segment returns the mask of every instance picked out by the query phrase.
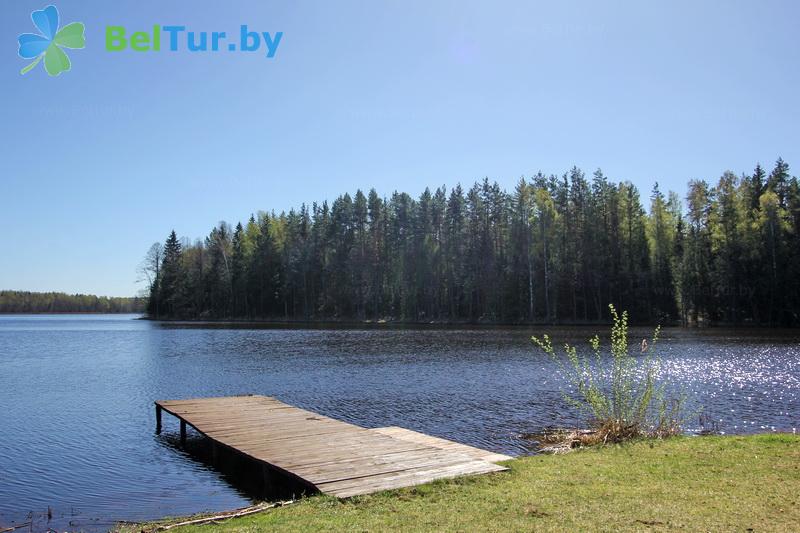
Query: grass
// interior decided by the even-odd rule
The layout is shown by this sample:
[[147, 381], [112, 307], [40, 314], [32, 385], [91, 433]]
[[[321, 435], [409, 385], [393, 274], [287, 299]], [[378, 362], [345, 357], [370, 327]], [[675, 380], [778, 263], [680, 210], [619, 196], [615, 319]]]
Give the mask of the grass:
[[221, 523], [177, 529], [171, 531], [229, 532], [274, 531], [650, 531], [800, 531], [800, 437], [782, 434], [766, 434], [753, 436], [678, 437], [664, 440], [640, 440], [623, 444], [583, 449], [566, 455], [540, 455], [508, 461], [511, 471], [492, 475], [456, 479], [341, 501], [325, 496], [313, 496], [293, 505]]

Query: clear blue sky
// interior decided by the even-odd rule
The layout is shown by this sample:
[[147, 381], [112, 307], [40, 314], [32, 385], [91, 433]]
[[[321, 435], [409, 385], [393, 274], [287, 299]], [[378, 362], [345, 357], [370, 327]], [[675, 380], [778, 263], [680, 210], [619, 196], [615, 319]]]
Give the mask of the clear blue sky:
[[[171, 228], [190, 238], [203, 237], [219, 219], [236, 223], [258, 210], [280, 210], [372, 186], [384, 195], [400, 189], [417, 196], [426, 186], [454, 185], [488, 177], [510, 188], [522, 174], [561, 172], [576, 164], [588, 173], [599, 167], [613, 180], [629, 179], [647, 192], [655, 181], [682, 194], [689, 178], [715, 179], [724, 171], [749, 172], [757, 161], [770, 167], [778, 156], [800, 166], [800, 38], [800, 4], [793, 2], [718, 1], [623, 2], [351, 1], [56, 1], [63, 22], [85, 22], [87, 48], [69, 52], [73, 70], [49, 79], [41, 65], [23, 77], [18, 72], [28, 63], [17, 55], [17, 34], [34, 31], [29, 13], [50, 3], [5, 0], [0, 7], [0, 114], [0, 224], [5, 229], [0, 264], [0, 288], [133, 295], [137, 290], [135, 268], [151, 243], [163, 240]], [[260, 31], [285, 32], [275, 57], [269, 60], [260, 53], [111, 53], [103, 50], [104, 29], [108, 24], [148, 30], [154, 24], [187, 26], [189, 30], [237, 32], [242, 23]]]

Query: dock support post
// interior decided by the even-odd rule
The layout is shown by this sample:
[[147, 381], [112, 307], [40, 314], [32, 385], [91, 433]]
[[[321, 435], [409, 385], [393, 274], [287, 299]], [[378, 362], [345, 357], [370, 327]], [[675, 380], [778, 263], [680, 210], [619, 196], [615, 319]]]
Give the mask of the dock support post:
[[162, 407], [156, 403], [155, 407], [156, 423], [156, 433], [157, 435], [161, 433], [162, 429]]
[[270, 494], [274, 489], [273, 485], [274, 483], [274, 476], [271, 468], [268, 465], [264, 464], [262, 466], [262, 477], [264, 486], [264, 490], [265, 494]]
[[185, 446], [186, 442], [186, 423], [183, 419], [180, 422], [180, 441], [182, 446]]
[[219, 448], [216, 442], [215, 441], [210, 439], [211, 447], [212, 464], [216, 467], [219, 463]]

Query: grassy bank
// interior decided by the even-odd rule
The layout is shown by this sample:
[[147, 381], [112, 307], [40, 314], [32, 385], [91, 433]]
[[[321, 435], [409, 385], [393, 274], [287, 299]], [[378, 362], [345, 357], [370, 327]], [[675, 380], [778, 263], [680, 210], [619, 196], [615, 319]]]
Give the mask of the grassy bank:
[[297, 504], [221, 523], [171, 531], [257, 531], [266, 530], [299, 531], [337, 530], [358, 531], [402, 530], [407, 531], [621, 531], [701, 530], [708, 531], [800, 531], [800, 436], [773, 435], [682, 438], [659, 441], [648, 441], [579, 451], [571, 454], [527, 457], [508, 462], [511, 472], [438, 482], [412, 488], [341, 501], [321, 496], [311, 497]]

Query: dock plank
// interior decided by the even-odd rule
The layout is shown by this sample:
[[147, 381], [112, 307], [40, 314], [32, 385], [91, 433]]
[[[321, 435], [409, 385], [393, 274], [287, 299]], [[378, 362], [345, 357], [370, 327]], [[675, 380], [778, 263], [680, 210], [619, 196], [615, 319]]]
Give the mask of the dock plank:
[[343, 498], [380, 491], [410, 486], [442, 478], [498, 472], [507, 468], [494, 464], [510, 457], [397, 427], [368, 429], [286, 404], [272, 397], [254, 395], [227, 397], [156, 401], [157, 410], [164, 410], [189, 425], [208, 438], [253, 459], [302, 480], [312, 489]]
[[370, 430], [399, 439], [417, 443], [429, 445], [436, 448], [455, 451], [473, 458], [495, 463], [513, 459], [513, 457], [506, 455], [489, 451], [437, 437], [413, 431], [405, 428], [394, 426], [376, 428]]

